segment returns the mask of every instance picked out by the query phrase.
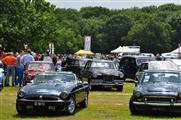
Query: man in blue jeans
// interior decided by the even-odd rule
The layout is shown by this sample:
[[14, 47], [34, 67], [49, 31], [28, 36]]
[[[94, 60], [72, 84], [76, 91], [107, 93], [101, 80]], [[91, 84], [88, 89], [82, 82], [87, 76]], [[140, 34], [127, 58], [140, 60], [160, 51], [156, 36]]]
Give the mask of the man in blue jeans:
[[15, 71], [16, 61], [16, 57], [13, 56], [13, 52], [9, 52], [11, 53], [8, 53], [6, 57], [2, 59], [3, 65], [4, 63], [7, 67], [6, 68], [6, 79], [5, 86], [9, 86], [9, 82], [10, 74], [12, 74], [12, 86], [16, 85], [15, 84]]
[[24, 67], [22, 63], [21, 64], [21, 59], [23, 58], [21, 58], [24, 53], [24, 51], [20, 51], [22, 52], [19, 54], [17, 54], [16, 65], [17, 76], [18, 76], [17, 82], [18, 82], [20, 87], [21, 87], [23, 78], [23, 68], [24, 70], [23, 66]]

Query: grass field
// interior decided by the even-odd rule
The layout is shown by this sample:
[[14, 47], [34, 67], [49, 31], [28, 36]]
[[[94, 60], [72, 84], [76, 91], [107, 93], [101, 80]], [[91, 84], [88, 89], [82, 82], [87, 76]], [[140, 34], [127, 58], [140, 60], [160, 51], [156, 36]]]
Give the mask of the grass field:
[[89, 98], [89, 104], [88, 108], [82, 109], [78, 109], [78, 110], [75, 115], [71, 116], [59, 115], [52, 115], [26, 116], [19, 116], [16, 111], [15, 107], [16, 97], [18, 87], [8, 87], [3, 89], [0, 93], [0, 120], [18, 120], [22, 119], [29, 120], [36, 120], [34, 119], [41, 120], [50, 120], [48, 119], [55, 120], [151, 120], [166, 120], [171, 119], [176, 120], [174, 119], [179, 119], [181, 120], [181, 114], [176, 116], [170, 116], [169, 114], [161, 115], [158, 114], [154, 115], [149, 115], [151, 114], [145, 115], [140, 115], [134, 116], [130, 114], [129, 109], [129, 99], [134, 88], [134, 84], [132, 83], [127, 83], [129, 82], [125, 83], [125, 84], [123, 92], [111, 91], [91, 91]]

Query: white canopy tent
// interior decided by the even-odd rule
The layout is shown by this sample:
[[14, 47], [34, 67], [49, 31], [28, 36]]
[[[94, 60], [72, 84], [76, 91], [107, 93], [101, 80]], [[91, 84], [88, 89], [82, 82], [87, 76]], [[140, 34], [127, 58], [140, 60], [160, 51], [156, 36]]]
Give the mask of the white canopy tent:
[[140, 49], [136, 48], [131, 48], [128, 46], [122, 46], [124, 47], [120, 46], [119, 47], [111, 51], [111, 53], [140, 53]]
[[171, 52], [172, 53], [177, 54], [181, 53], [181, 47], [180, 47], [176, 49]]

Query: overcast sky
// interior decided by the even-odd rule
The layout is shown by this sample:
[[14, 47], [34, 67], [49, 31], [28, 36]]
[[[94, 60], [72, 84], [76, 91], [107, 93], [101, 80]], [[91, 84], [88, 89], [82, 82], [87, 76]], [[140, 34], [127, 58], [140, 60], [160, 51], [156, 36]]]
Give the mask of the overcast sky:
[[163, 4], [169, 3], [173, 3], [181, 5], [181, 0], [45, 0], [47, 1], [55, 5], [56, 5], [57, 8], [71, 8], [78, 9], [78, 10], [83, 7], [90, 6], [99, 6], [106, 7], [112, 9], [118, 9], [127, 8], [138, 7], [140, 8], [146, 6], [155, 5], [157, 6]]

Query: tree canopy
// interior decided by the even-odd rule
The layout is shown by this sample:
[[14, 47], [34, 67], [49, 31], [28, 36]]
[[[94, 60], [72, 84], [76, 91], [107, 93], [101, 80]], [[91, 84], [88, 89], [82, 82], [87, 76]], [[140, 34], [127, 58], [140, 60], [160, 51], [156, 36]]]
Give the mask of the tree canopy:
[[128, 45], [139, 45], [142, 52], [151, 52], [155, 53], [162, 52], [167, 52], [172, 50], [177, 47], [180, 42], [181, 44], [181, 5], [170, 4], [166, 4], [159, 6], [151, 6], [140, 8], [135, 8], [115, 10], [111, 10], [107, 8], [101, 7], [85, 7], [80, 9], [79, 11], [75, 9], [68, 9], [56, 8], [55, 6], [44, 0], [7, 0], [3, 1], [0, 1], [0, 44], [8, 50], [6, 51], [20, 51], [23, 47], [24, 44], [28, 44], [31, 49], [36, 52], [43, 52], [47, 50], [50, 42], [55, 44], [55, 53], [73, 53], [83, 48], [84, 40], [84, 36], [91, 36], [92, 43], [91, 47], [94, 52], [109, 53], [113, 49], [119, 46]]

